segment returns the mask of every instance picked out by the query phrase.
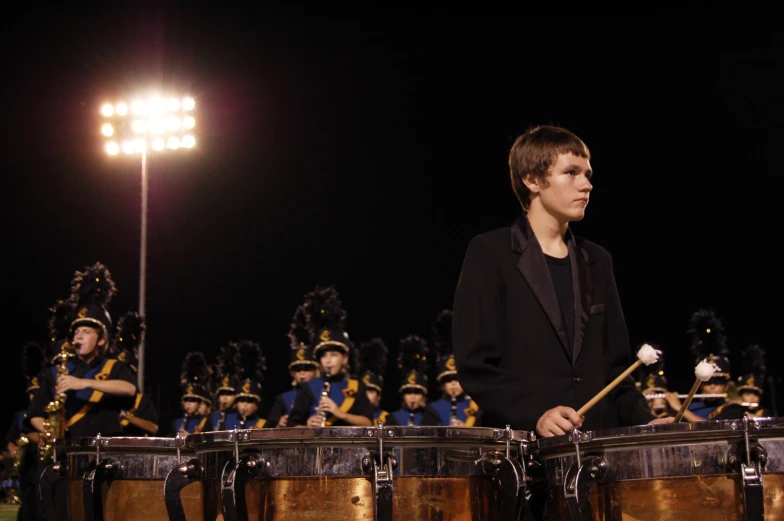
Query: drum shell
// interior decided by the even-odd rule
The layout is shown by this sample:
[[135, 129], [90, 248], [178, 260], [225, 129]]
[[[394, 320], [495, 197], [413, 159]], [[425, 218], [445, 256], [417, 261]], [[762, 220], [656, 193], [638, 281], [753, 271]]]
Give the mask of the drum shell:
[[[210, 433], [189, 437], [186, 441], [197, 453], [205, 466], [208, 482], [220, 482], [225, 466], [234, 458], [235, 449], [243, 455], [254, 453], [264, 461], [264, 469], [244, 487], [249, 518], [267, 521], [299, 518], [308, 519], [373, 519], [375, 511], [374, 480], [372, 457], [378, 453], [379, 441], [376, 428], [346, 427], [342, 428], [312, 429], [296, 428]], [[384, 429], [383, 450], [385, 457], [392, 456], [397, 463], [392, 478], [392, 519], [403, 521], [439, 519], [446, 521], [498, 520], [505, 500], [496, 482], [483, 469], [482, 460], [505, 457], [507, 445], [502, 438], [504, 431], [484, 428], [396, 427]], [[525, 433], [511, 431], [509, 446], [510, 457], [521, 461], [527, 437]], [[242, 440], [235, 444], [231, 436]]]
[[[745, 436], [742, 420], [723, 420], [693, 423], [653, 425], [580, 433], [580, 461], [587, 468], [597, 462], [603, 465], [588, 496], [594, 519], [676, 520], [691, 519], [709, 519], [713, 521], [744, 520], [743, 487], [739, 465], [745, 458]], [[574, 434], [535, 441], [530, 446], [530, 456], [541, 467], [534, 479], [544, 481], [550, 520], [572, 520], [567, 506], [565, 485], [578, 467]], [[762, 419], [749, 424], [749, 445], [762, 449], [757, 454], [764, 454], [764, 464], [760, 466], [764, 499], [765, 520], [784, 519], [784, 422], [779, 419]], [[750, 455], [754, 463], [758, 458], [752, 449]]]
[[[70, 521], [85, 520], [83, 481], [87, 472], [94, 467], [98, 458], [102, 460], [109, 458], [119, 463], [120, 471], [112, 480], [102, 486], [103, 520], [108, 521], [126, 521], [143, 519], [147, 521], [169, 521], [164, 496], [164, 481], [169, 471], [176, 467], [179, 461], [176, 440], [172, 438], [152, 438], [109, 437], [96, 439], [90, 438], [70, 440], [63, 448], [67, 465], [66, 481]], [[180, 494], [188, 520], [204, 521], [207, 501], [207, 492], [201, 482], [195, 482], [185, 487]], [[180, 452], [180, 458], [186, 459], [194, 455], [186, 446]], [[100, 444], [100, 452], [96, 449], [96, 444]], [[215, 498], [210, 501], [215, 505]]]

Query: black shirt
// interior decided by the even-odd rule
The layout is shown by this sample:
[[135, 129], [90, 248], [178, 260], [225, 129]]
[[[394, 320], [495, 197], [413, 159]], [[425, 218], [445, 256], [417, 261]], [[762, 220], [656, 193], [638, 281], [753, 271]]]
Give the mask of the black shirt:
[[[68, 391], [66, 401], [66, 417], [71, 420], [77, 419], [67, 429], [66, 437], [93, 437], [100, 433], [104, 436], [122, 436], [122, 429], [120, 423], [120, 411], [127, 408], [128, 397], [117, 396], [86, 389], [79, 391]], [[135, 379], [124, 362], [104, 358], [99, 356], [88, 365], [76, 357], [68, 362], [69, 374], [78, 378], [109, 380], [123, 380], [135, 385]], [[29, 408], [28, 416], [47, 418], [48, 414], [44, 409], [54, 398], [56, 366], [51, 366], [44, 371], [44, 382], [34, 396]]]
[[[157, 412], [152, 402], [148, 396], [143, 394], [137, 394], [132, 408], [129, 413], [138, 418], [150, 421], [157, 425], [158, 420], [157, 416]], [[151, 436], [155, 436], [155, 433], [152, 434], [145, 430], [133, 424], [126, 419], [121, 419], [121, 425], [124, 436], [140, 437]]]
[[570, 257], [558, 258], [545, 254], [549, 270], [562, 313], [569, 345], [573, 348], [574, 344], [575, 314], [575, 302]]

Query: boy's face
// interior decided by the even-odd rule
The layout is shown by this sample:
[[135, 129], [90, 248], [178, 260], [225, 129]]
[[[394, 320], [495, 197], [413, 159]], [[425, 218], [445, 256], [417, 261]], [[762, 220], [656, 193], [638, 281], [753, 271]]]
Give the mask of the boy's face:
[[105, 340], [96, 328], [88, 326], [79, 326], [74, 330], [73, 343], [79, 346], [75, 354], [82, 358], [88, 358], [95, 354], [98, 347], [105, 345]]
[[241, 400], [237, 402], [237, 410], [240, 415], [246, 417], [251, 416], [256, 413], [258, 409], [258, 405], [253, 401]]
[[702, 393], [707, 394], [722, 394], [726, 392], [727, 383], [719, 381], [713, 381], [709, 380], [709, 381], [703, 383], [701, 387]]
[[589, 160], [569, 153], [559, 155], [552, 165], [544, 182], [527, 177], [526, 184], [533, 194], [538, 194], [543, 209], [560, 222], [581, 221], [584, 217], [592, 186], [590, 180], [592, 172]]
[[211, 406], [204, 402], [200, 402], [198, 408], [198, 414], [202, 415], [206, 415], [208, 414]]
[[749, 403], [754, 403], [758, 404], [760, 401], [760, 397], [756, 393], [752, 392], [741, 392], [739, 395], [742, 402]]
[[198, 410], [200, 403], [199, 401], [192, 400], [188, 399], [183, 401], [183, 408], [185, 412], [189, 415], [195, 415]]

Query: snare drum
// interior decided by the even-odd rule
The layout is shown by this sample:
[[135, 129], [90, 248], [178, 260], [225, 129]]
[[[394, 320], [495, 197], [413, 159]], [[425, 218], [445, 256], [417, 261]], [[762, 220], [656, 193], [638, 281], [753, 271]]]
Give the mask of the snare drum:
[[530, 457], [539, 468], [530, 472], [534, 478], [546, 480], [549, 519], [569, 521], [596, 520], [719, 521], [740, 520], [755, 521], [784, 519], [784, 419], [774, 418], [727, 420], [641, 426], [600, 431], [588, 431], [538, 440], [530, 444]]
[[417, 427], [332, 427], [328, 428], [293, 428], [211, 432], [188, 436], [185, 443], [196, 452], [208, 483], [219, 483], [225, 521], [250, 519], [268, 521], [305, 519], [407, 521], [431, 520], [452, 521], [507, 520], [518, 514], [523, 501], [525, 482], [522, 460], [528, 438], [525, 432], [484, 428]]
[[[45, 503], [53, 504], [54, 485], [64, 481], [67, 488], [68, 517], [59, 514], [59, 520], [68, 519], [72, 521], [121, 521], [125, 520], [164, 521], [171, 519], [164, 498], [164, 485], [168, 475], [173, 471], [177, 474], [178, 463], [192, 456], [192, 451], [183, 446], [182, 441], [170, 438], [99, 437], [94, 438], [79, 438], [68, 440], [58, 448], [59, 463], [49, 466], [42, 475], [41, 493]], [[181, 488], [181, 503], [188, 521], [204, 521], [205, 497], [202, 483], [197, 481]]]

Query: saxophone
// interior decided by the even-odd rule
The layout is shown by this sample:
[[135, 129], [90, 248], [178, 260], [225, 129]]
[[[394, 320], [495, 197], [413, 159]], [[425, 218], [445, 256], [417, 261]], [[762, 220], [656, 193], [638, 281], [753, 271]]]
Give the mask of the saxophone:
[[16, 441], [17, 449], [14, 455], [14, 463], [13, 465], [14, 469], [18, 471], [21, 466], [22, 461], [24, 457], [25, 452], [29, 443], [29, 439], [23, 435]]
[[[66, 422], [65, 403], [67, 397], [66, 393], [57, 393], [55, 390], [55, 399], [45, 407], [48, 417], [43, 423], [44, 431], [42, 435], [43, 441], [43, 445], [40, 452], [40, 461], [48, 461], [53, 458], [53, 447], [56, 442], [63, 439], [65, 435]], [[57, 379], [68, 374], [67, 361], [75, 354], [76, 346], [68, 342], [64, 342], [61, 348], [61, 352], [54, 358], [57, 360]]]

